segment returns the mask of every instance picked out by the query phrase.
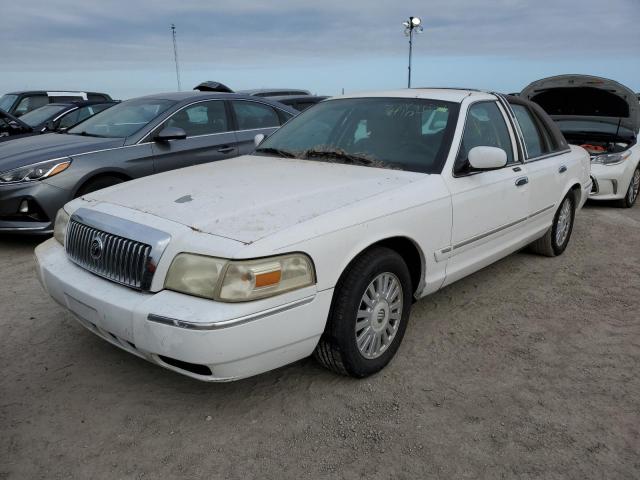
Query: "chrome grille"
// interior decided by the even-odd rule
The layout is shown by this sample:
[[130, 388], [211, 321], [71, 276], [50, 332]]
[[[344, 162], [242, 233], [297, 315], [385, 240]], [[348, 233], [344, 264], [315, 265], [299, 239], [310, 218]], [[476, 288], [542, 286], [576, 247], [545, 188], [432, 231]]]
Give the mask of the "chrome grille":
[[133, 288], [145, 290], [149, 289], [153, 273], [153, 268], [149, 269], [152, 246], [147, 244], [129, 239], [94, 228], [76, 221], [72, 218], [68, 225], [65, 246], [68, 257], [79, 266], [93, 273], [110, 280]]

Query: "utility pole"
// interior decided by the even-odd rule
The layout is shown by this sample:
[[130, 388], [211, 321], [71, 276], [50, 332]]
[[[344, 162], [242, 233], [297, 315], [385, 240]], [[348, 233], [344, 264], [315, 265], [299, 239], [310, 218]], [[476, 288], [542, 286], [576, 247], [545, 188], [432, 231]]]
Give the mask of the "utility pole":
[[175, 24], [171, 24], [172, 37], [173, 41], [174, 56], [176, 72], [178, 91], [181, 91], [181, 84], [179, 67], [178, 56], [177, 44], [176, 35], [176, 31]]

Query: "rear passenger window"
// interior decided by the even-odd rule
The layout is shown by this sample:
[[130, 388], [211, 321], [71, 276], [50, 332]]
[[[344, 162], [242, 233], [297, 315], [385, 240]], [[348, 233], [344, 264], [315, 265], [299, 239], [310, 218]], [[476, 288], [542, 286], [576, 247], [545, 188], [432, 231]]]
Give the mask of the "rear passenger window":
[[200, 103], [184, 108], [173, 115], [164, 125], [170, 127], [175, 127], [183, 129], [186, 133], [188, 137], [225, 132], [229, 130], [225, 107], [223, 101], [211, 101]]
[[516, 104], [511, 105], [519, 124], [523, 135], [528, 154], [528, 158], [535, 158], [548, 153], [545, 141], [530, 111], [525, 106]]
[[[471, 149], [480, 146], [487, 146], [501, 148], [507, 153], [507, 164], [514, 163], [514, 157], [511, 138], [502, 113], [495, 102], [481, 102], [472, 105], [469, 109], [466, 121], [460, 150], [455, 165], [454, 169], [456, 173], [460, 173], [464, 171], [468, 164], [468, 156]], [[422, 127], [430, 130], [437, 130], [438, 126], [438, 119], [434, 118], [431, 122], [427, 121], [427, 125]]]
[[255, 102], [243, 101], [233, 101], [232, 104], [237, 120], [239, 130], [245, 130], [267, 128], [280, 126], [280, 120], [275, 109], [269, 106]]

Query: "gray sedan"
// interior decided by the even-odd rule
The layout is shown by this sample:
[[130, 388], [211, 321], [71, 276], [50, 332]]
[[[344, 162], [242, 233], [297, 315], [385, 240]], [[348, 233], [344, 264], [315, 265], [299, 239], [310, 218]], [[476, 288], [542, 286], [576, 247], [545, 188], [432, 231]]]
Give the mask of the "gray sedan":
[[78, 196], [128, 180], [182, 167], [225, 159], [249, 153], [254, 149], [253, 138], [258, 134], [268, 135], [297, 113], [293, 108], [266, 99], [237, 94], [185, 92], [154, 95], [125, 101], [86, 120], [64, 134], [50, 134], [18, 139], [0, 145], [0, 232], [48, 233], [52, 231], [56, 213], [65, 203]]

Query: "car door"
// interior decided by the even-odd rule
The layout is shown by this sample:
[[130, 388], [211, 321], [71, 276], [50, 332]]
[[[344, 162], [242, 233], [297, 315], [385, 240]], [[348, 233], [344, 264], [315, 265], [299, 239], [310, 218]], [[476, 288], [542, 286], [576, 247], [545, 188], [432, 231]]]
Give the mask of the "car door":
[[521, 131], [526, 153], [526, 164], [530, 187], [529, 217], [528, 228], [538, 231], [540, 222], [551, 224], [556, 208], [556, 204], [559, 200], [558, 193], [562, 188], [561, 177], [566, 173], [568, 168], [558, 151], [558, 145], [553, 141], [553, 137], [539, 117], [527, 105], [512, 102], [511, 106]]
[[[195, 103], [186, 106], [176, 112], [155, 129], [151, 136], [155, 171], [161, 172], [234, 157], [238, 155], [236, 136], [232, 129], [227, 109], [223, 100], [209, 100]], [[161, 142], [153, 140], [153, 135], [166, 127], [175, 127], [183, 129], [188, 138]]]
[[[447, 284], [459, 279], [474, 271], [487, 265], [514, 248], [522, 237], [519, 228], [527, 216], [529, 192], [526, 168], [519, 157], [516, 138], [506, 118], [504, 109], [495, 101], [481, 101], [471, 105], [468, 110], [461, 142], [453, 171], [444, 177], [451, 193], [452, 211], [452, 221], [451, 244], [436, 252], [436, 261], [447, 261]], [[468, 164], [468, 151], [477, 146], [488, 146], [502, 148], [507, 154], [507, 165], [502, 168], [486, 171], [473, 171]]]
[[230, 102], [236, 122], [237, 129], [236, 133], [238, 142], [238, 147], [240, 155], [249, 154], [255, 149], [254, 141], [254, 137], [259, 134], [270, 135], [281, 125], [281, 120], [275, 108], [271, 106], [257, 101], [249, 100], [234, 100]]

